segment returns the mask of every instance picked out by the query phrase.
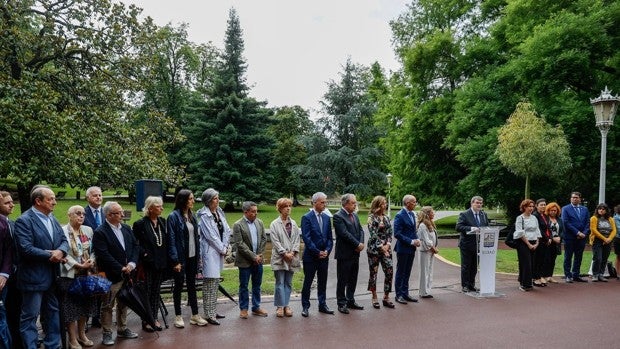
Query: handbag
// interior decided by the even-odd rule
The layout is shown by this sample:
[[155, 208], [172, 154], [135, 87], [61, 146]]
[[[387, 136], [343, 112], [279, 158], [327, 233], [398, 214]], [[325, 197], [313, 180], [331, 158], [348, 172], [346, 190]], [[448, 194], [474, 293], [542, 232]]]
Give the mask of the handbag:
[[112, 283], [107, 279], [103, 277], [96, 275], [85, 275], [76, 277], [70, 286], [68, 292], [73, 295], [91, 297], [95, 296], [104, 295], [108, 293], [110, 289]]

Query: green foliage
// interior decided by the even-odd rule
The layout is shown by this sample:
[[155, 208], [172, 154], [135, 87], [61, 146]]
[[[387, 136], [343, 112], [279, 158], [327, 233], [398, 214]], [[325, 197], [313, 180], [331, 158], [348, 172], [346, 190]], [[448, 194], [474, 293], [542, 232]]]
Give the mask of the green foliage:
[[[34, 184], [42, 182], [85, 187], [95, 184], [105, 187], [129, 187], [136, 179], [156, 177], [175, 182], [175, 177], [163, 150], [169, 141], [177, 135], [176, 130], [165, 116], [146, 112], [142, 117], [147, 123], [139, 123], [126, 98], [139, 89], [141, 63], [134, 54], [136, 46], [150, 36], [155, 28], [150, 19], [139, 20], [140, 11], [137, 7], [103, 0], [81, 1], [9, 1], [0, 3], [0, 111], [0, 130], [4, 142], [11, 145], [3, 149], [0, 177], [9, 177], [16, 180], [23, 206], [28, 207], [27, 193]], [[154, 128], [172, 138], [160, 139], [151, 135]]]
[[552, 127], [542, 119], [538, 117], [532, 105], [527, 102], [520, 102], [513, 113], [508, 119], [506, 123], [499, 131], [497, 152], [500, 162], [516, 175], [526, 178], [525, 198], [530, 198], [530, 177], [546, 177], [551, 179], [562, 176], [570, 167], [569, 146], [561, 127]]

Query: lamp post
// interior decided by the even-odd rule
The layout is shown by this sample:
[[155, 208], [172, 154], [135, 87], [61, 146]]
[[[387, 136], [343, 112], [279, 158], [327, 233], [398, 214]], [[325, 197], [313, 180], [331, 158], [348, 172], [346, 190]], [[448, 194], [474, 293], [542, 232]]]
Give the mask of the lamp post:
[[589, 99], [593, 107], [596, 121], [596, 125], [599, 129], [601, 133], [601, 150], [600, 167], [599, 190], [599, 203], [605, 203], [606, 158], [607, 136], [609, 130], [613, 124], [615, 115], [617, 111], [620, 100], [619, 95], [613, 96], [611, 95], [611, 91], [606, 86], [604, 91], [601, 91], [601, 95], [594, 99]]
[[388, 185], [388, 218], [391, 218], [391, 183], [392, 177], [393, 177], [391, 173], [388, 173], [386, 176], [387, 181]]

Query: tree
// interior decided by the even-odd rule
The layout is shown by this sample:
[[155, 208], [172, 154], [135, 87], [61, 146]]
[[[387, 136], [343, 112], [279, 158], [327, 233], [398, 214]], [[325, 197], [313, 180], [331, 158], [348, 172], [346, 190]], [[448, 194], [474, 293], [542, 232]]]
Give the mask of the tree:
[[248, 96], [249, 88], [246, 84], [245, 72], [247, 67], [243, 54], [244, 44], [239, 19], [235, 10], [231, 8], [225, 38], [225, 47], [215, 70], [211, 87], [206, 90], [207, 100], [194, 103], [192, 107], [194, 111], [186, 131], [188, 139], [180, 154], [182, 160], [187, 166], [190, 186], [196, 189], [203, 189], [209, 187], [219, 188], [223, 198], [227, 198], [227, 206], [240, 199], [255, 200], [269, 199], [273, 197], [273, 181], [271, 167], [271, 154], [273, 141], [266, 133], [271, 122], [270, 111], [265, 107], [266, 103], [258, 101]]
[[501, 163], [518, 176], [526, 177], [524, 198], [530, 198], [530, 177], [546, 177], [552, 179], [562, 176], [570, 167], [569, 146], [561, 127], [552, 127], [542, 119], [538, 117], [532, 105], [527, 102], [520, 102], [505, 124], [499, 131], [497, 152]]
[[[155, 177], [174, 182], [175, 177], [163, 151], [167, 141], [150, 136], [150, 128], [141, 123], [136, 123], [136, 116], [126, 97], [139, 88], [138, 77], [141, 65], [134, 54], [138, 43], [143, 42], [156, 29], [150, 18], [139, 20], [141, 10], [135, 6], [101, 0], [79, 1], [19, 1], [10, 0], [0, 3], [0, 108], [0, 132], [5, 143], [12, 145], [3, 149], [0, 176], [13, 178], [17, 183], [22, 210], [30, 208], [29, 193], [33, 185], [42, 182], [83, 187], [97, 184], [103, 187], [128, 187], [138, 178]], [[149, 124], [174, 138], [176, 130], [165, 116], [154, 113], [145, 113], [143, 117]]]
[[294, 172], [294, 167], [305, 163], [307, 156], [307, 152], [303, 142], [303, 137], [310, 134], [313, 128], [308, 112], [299, 106], [277, 108], [275, 112], [273, 124], [269, 128], [269, 134], [275, 141], [275, 147], [272, 149], [274, 188], [284, 195], [292, 195], [293, 199], [294, 205], [299, 205], [297, 195], [301, 193], [310, 193], [301, 177]]
[[353, 192], [363, 197], [367, 197], [374, 194], [382, 189], [385, 179], [382, 169], [382, 152], [377, 146], [379, 138], [378, 128], [374, 124], [373, 114], [376, 110], [376, 103], [369, 91], [371, 79], [368, 68], [352, 63], [349, 57], [338, 81], [331, 80], [328, 84], [328, 90], [325, 94], [321, 103], [325, 116], [319, 119], [318, 124], [319, 129], [326, 135], [329, 142], [329, 148], [321, 153], [309, 154], [308, 165], [319, 173], [326, 183], [330, 185], [335, 192]]

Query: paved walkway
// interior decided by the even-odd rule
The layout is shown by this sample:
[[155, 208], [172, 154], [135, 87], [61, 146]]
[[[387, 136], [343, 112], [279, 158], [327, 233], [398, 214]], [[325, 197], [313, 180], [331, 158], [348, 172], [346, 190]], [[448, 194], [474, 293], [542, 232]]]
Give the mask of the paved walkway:
[[[117, 341], [116, 347], [121, 348], [232, 348], [240, 346], [255, 348], [361, 348], [366, 347], [389, 348], [575, 348], [591, 347], [614, 348], [619, 346], [617, 336], [620, 283], [614, 279], [607, 283], [569, 284], [555, 284], [526, 293], [519, 291], [515, 275], [498, 274], [496, 290], [506, 297], [490, 299], [478, 299], [460, 293], [460, 267], [436, 260], [434, 278], [433, 299], [420, 299], [419, 303], [397, 304], [395, 309], [373, 309], [370, 302], [371, 296], [366, 290], [368, 274], [367, 259], [362, 255], [356, 300], [366, 308], [361, 311], [352, 311], [348, 316], [338, 313], [331, 315], [320, 314], [317, 310], [316, 294], [313, 289], [309, 319], [301, 317], [300, 296], [292, 297], [291, 303], [294, 313], [293, 318], [276, 318], [271, 296], [263, 299], [264, 308], [270, 312], [268, 318], [252, 317], [244, 321], [238, 317], [239, 310], [235, 304], [225, 299], [218, 301], [218, 312], [227, 315], [220, 326], [208, 326], [201, 328], [189, 325], [189, 308], [183, 310], [187, 325], [185, 329], [168, 328], [158, 335], [139, 331], [139, 320], [133, 316], [129, 326], [140, 333], [140, 339]], [[335, 311], [336, 263], [331, 259], [328, 284], [328, 305]], [[420, 265], [416, 262], [410, 284], [411, 294], [417, 296]], [[100, 330], [92, 329], [88, 334], [102, 349]], [[455, 246], [456, 240], [440, 240], [440, 246]], [[378, 289], [382, 290], [383, 275], [380, 271]], [[167, 320], [172, 323], [171, 314]], [[172, 305], [167, 307], [172, 313]]]

